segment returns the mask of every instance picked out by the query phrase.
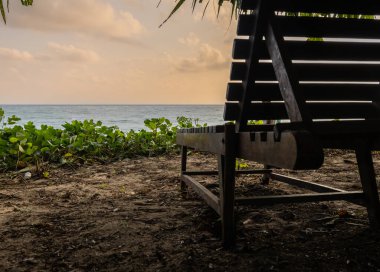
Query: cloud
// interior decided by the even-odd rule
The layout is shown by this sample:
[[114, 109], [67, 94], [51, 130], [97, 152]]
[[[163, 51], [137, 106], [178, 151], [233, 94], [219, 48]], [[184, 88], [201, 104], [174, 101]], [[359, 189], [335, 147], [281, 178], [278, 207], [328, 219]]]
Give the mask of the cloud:
[[195, 33], [191, 32], [188, 36], [184, 38], [180, 38], [178, 41], [183, 44], [189, 46], [196, 46], [200, 43], [200, 39], [197, 37]]
[[10, 48], [0, 48], [0, 59], [11, 60], [26, 61], [30, 61], [34, 59], [33, 55], [30, 53], [26, 51], [21, 51], [16, 49]]
[[15, 62], [20, 61], [24, 62], [31, 61], [46, 61], [55, 60], [75, 62], [84, 63], [92, 62], [96, 62], [100, 59], [99, 55], [95, 52], [91, 50], [78, 48], [73, 45], [60, 44], [52, 42], [49, 42], [47, 48], [41, 52], [37, 52], [31, 53], [27, 51], [22, 51], [18, 49], [12, 48], [0, 48], [0, 60], [6, 60]]
[[14, 3], [13, 7], [16, 9], [9, 18], [9, 25], [41, 31], [51, 31], [72, 32], [104, 38], [130, 42], [145, 32], [143, 25], [128, 11], [116, 10], [110, 4], [103, 0], [51, 0], [47, 1], [36, 1], [32, 7], [26, 8]]
[[194, 33], [190, 33], [187, 38], [180, 39], [180, 42], [196, 50], [197, 57], [178, 58], [174, 59], [173, 57], [170, 57], [173, 63], [176, 70], [183, 72], [192, 72], [201, 71], [205, 69], [215, 70], [227, 68], [229, 63], [229, 59], [225, 57], [219, 49], [213, 47], [207, 43], [202, 43], [199, 39]]
[[72, 45], [67, 45], [50, 42], [48, 45], [48, 47], [50, 51], [48, 56], [52, 58], [69, 61], [78, 62], [95, 62], [99, 60], [100, 59], [99, 55], [95, 52], [91, 50], [81, 49], [76, 47]]

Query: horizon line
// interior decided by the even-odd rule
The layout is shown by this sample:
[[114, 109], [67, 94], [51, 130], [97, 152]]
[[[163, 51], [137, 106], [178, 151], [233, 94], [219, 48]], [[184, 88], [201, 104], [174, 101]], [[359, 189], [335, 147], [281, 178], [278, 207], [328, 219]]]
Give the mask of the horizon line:
[[219, 104], [215, 103], [209, 103], [205, 104], [201, 103], [182, 104], [170, 103], [162, 103], [156, 104], [150, 103], [122, 104], [107, 104], [87, 103], [89, 104], [83, 103], [77, 103], [79, 104], [71, 103], [65, 103], [59, 104], [54, 103], [50, 104], [44, 103], [28, 103], [30, 104], [22, 103], [15, 104], [11, 103], [2, 103], [4, 104], [0, 104], [0, 106], [201, 106], [205, 106], [216, 105], [214, 106], [224, 105], [224, 103]]

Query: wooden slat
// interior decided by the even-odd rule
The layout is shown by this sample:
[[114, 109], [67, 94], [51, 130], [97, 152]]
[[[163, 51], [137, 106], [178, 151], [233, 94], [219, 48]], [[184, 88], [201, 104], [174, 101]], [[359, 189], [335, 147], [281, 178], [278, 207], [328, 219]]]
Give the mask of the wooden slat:
[[319, 103], [309, 102], [308, 106], [313, 117], [313, 119], [339, 119], [360, 118], [373, 119], [379, 117], [379, 112], [377, 107], [372, 103], [357, 103], [353, 102], [335, 103]]
[[[265, 103], [259, 104], [250, 105], [249, 109], [250, 109], [247, 115], [248, 120], [272, 120], [285, 119], [289, 119], [285, 108], [284, 104]], [[224, 113], [224, 120], [228, 121], [232, 121], [237, 119], [239, 112], [239, 104], [227, 102], [225, 106]]]
[[224, 132], [224, 125], [218, 125], [216, 126], [199, 127], [189, 128], [183, 128], [178, 130], [177, 133], [217, 133]]
[[[272, 4], [275, 10], [281, 11], [296, 12], [304, 12], [311, 13], [315, 12], [322, 13], [329, 13], [352, 14], [366, 14], [375, 15], [380, 14], [380, 2], [373, 0], [320, 0], [316, 1], [294, 0], [273, 0]], [[256, 8], [258, 0], [242, 0], [240, 9], [245, 10], [253, 10]]]
[[[342, 42], [320, 41], [286, 41], [285, 44], [290, 56], [294, 60], [317, 60], [340, 61], [380, 61], [380, 43], [356, 42]], [[249, 49], [250, 49], [248, 40], [244, 39], [235, 39], [233, 53], [233, 58], [237, 60], [243, 60], [247, 58], [249, 54]], [[261, 59], [269, 59], [269, 55], [266, 49], [261, 52]]]
[[[349, 81], [376, 82], [380, 81], [380, 64], [341, 64], [309, 63], [292, 63], [297, 77], [300, 81]], [[261, 81], [275, 81], [276, 79], [273, 67], [271, 63], [260, 63], [254, 73], [256, 80]], [[239, 62], [233, 62], [231, 67], [230, 80], [243, 80], [247, 69], [245, 63]]]
[[348, 42], [336, 42], [314, 41], [303, 42], [291, 41], [287, 41], [286, 45], [293, 60], [319, 60], [342, 61], [380, 61], [380, 43], [370, 43]]
[[[260, 174], [268, 174], [272, 172], [272, 170], [268, 169], [253, 169], [251, 170], [236, 170], [235, 173], [237, 175]], [[186, 171], [182, 173], [182, 174], [190, 176], [201, 175], [218, 175], [218, 171], [216, 170], [204, 170], [202, 171]]]
[[[230, 75], [230, 80], [237, 80], [241, 81], [244, 79], [247, 69], [247, 64], [244, 62], [232, 62], [231, 66]], [[270, 71], [273, 75], [274, 77], [274, 71]], [[269, 66], [268, 70], [270, 68]]]
[[[247, 39], [235, 39], [233, 43], [232, 56], [233, 59], [239, 60], [246, 59], [249, 57], [250, 49], [250, 41]], [[266, 49], [261, 55], [260, 58], [264, 58], [268, 59], [270, 57], [269, 56]], [[264, 44], [263, 41], [262, 44]]]
[[[317, 103], [307, 103], [307, 107], [309, 110], [313, 119], [338, 119], [361, 118], [368, 118], [372, 119], [379, 116], [377, 108], [371, 103], [356, 103], [352, 102], [338, 103]], [[247, 118], [250, 120], [266, 120], [289, 119], [283, 103], [254, 103], [250, 105]], [[235, 120], [238, 115], [239, 108], [237, 103], [227, 102], [225, 106], [224, 118], [228, 121]]]
[[[276, 16], [276, 19], [282, 27], [282, 32], [284, 36], [299, 37], [311, 37], [350, 38], [373, 39], [380, 39], [380, 20], [354, 19], [339, 19], [331, 18], [309, 17]], [[252, 28], [254, 24], [255, 15], [240, 15], [238, 24], [237, 35], [248, 36], [252, 34]]]
[[273, 171], [270, 169], [253, 169], [251, 170], [236, 170], [235, 173], [236, 175], [240, 175], [255, 174], [269, 174]]
[[223, 144], [224, 133], [178, 133], [176, 136], [176, 144], [183, 146], [187, 146], [199, 151], [205, 151], [212, 152], [218, 154], [224, 154], [224, 142]]
[[[328, 135], [341, 135], [345, 134], [354, 135], [380, 135], [380, 115], [379, 119], [363, 120], [328, 121], [319, 121], [313, 122], [312, 126], [310, 127], [310, 131], [319, 136]], [[285, 131], [290, 130], [298, 130], [303, 128], [301, 123], [279, 123], [274, 125], [273, 130], [278, 135]]]
[[[380, 84], [299, 84], [306, 100], [327, 101], [380, 101]], [[255, 91], [252, 94], [252, 101], [279, 101], [283, 100], [277, 83], [256, 83]], [[240, 101], [243, 85], [240, 83], [229, 83], [228, 85], [226, 99], [229, 101]]]
[[215, 195], [201, 184], [189, 176], [185, 175], [181, 175], [181, 180], [183, 181], [190, 187], [195, 191], [196, 191], [199, 196], [203, 198], [208, 205], [212, 208], [219, 214], [220, 214], [219, 201], [218, 197]]
[[336, 192], [313, 194], [296, 194], [292, 195], [272, 196], [260, 196], [256, 197], [236, 198], [236, 204], [239, 205], [271, 205], [283, 203], [301, 203], [322, 201], [345, 200], [350, 201], [360, 199], [364, 199], [364, 192], [356, 191], [354, 192]]
[[200, 171], [186, 171], [182, 173], [182, 174], [190, 176], [201, 175], [218, 175], [218, 171], [214, 170], [202, 170]]
[[324, 185], [317, 183], [312, 182], [299, 179], [275, 173], [273, 173], [269, 175], [271, 179], [286, 183], [293, 186], [298, 186], [296, 187], [307, 189], [316, 192], [320, 193], [333, 192], [346, 192], [343, 190]]

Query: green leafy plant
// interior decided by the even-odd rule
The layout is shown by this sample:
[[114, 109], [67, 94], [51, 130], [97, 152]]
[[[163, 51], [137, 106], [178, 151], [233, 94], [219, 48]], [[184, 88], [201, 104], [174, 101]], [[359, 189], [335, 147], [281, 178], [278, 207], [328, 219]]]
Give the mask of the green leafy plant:
[[243, 160], [237, 159], [235, 163], [235, 169], [237, 170], [241, 170], [249, 168], [249, 165], [244, 161]]
[[49, 174], [40, 166], [46, 163], [57, 163], [63, 165], [81, 164], [95, 161], [104, 162], [137, 156], [152, 156], [177, 151], [175, 140], [177, 128], [201, 127], [198, 119], [182, 117], [177, 118], [178, 125], [174, 125], [171, 121], [165, 118], [158, 118], [146, 119], [144, 123], [146, 128], [138, 131], [132, 130], [124, 132], [115, 126], [105, 126], [99, 121], [89, 120], [68, 122], [62, 125], [62, 129], [44, 125], [38, 128], [31, 122], [19, 126], [20, 118], [13, 116], [6, 118], [4, 110], [0, 109], [0, 171], [4, 171], [20, 169], [34, 165], [44, 178]]

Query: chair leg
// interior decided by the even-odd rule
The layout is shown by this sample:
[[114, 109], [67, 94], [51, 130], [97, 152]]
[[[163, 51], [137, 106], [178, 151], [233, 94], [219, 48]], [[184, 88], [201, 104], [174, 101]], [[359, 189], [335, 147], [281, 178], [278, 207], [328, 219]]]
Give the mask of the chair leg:
[[[261, 178], [261, 183], [264, 185], [268, 185], [270, 181], [270, 174], [266, 173], [267, 174], [263, 174], [263, 176]], [[272, 168], [268, 165], [264, 165], [264, 169], [270, 169]]]
[[[261, 183], [264, 185], [269, 185], [270, 179], [270, 174], [263, 174], [263, 176], [261, 178]], [[272, 125], [276, 124], [276, 121], [274, 120], [269, 120], [265, 121], [265, 124], [269, 124]], [[264, 169], [271, 169], [270, 165], [264, 165]]]
[[374, 168], [373, 163], [371, 151], [367, 145], [363, 144], [356, 149], [356, 156], [358, 164], [359, 172], [363, 190], [367, 203], [367, 207], [368, 215], [371, 227], [376, 228], [380, 230], [380, 207], [379, 196], [376, 181], [376, 177]]
[[[181, 177], [185, 171], [186, 173], [187, 167], [187, 147], [185, 146], [181, 146]], [[185, 187], [187, 187], [184, 181], [181, 178], [181, 188], [180, 188], [182, 193], [185, 193], [187, 188]]]
[[235, 158], [219, 155], [218, 158], [219, 178], [220, 184], [220, 210], [222, 225], [222, 240], [224, 248], [232, 248], [235, 244], [235, 224], [234, 211], [235, 177]]

